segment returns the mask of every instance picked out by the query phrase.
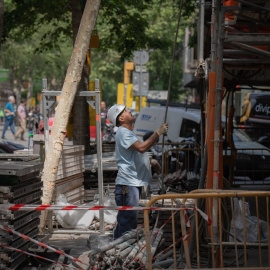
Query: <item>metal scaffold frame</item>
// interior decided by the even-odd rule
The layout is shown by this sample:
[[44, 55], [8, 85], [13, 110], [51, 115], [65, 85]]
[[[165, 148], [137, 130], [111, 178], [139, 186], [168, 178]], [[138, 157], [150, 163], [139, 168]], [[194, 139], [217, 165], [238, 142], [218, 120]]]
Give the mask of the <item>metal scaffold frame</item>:
[[[56, 97], [60, 95], [62, 91], [47, 91], [47, 79], [43, 79], [42, 82], [43, 109], [44, 121], [45, 150], [46, 154], [49, 142], [49, 123], [48, 110], [54, 105], [56, 101]], [[99, 203], [99, 205], [104, 205], [103, 186], [103, 175], [102, 152], [101, 127], [101, 121], [96, 121], [96, 134], [97, 154], [98, 176]], [[87, 102], [96, 112], [96, 119], [100, 120], [100, 90], [99, 85], [100, 87], [99, 79], [95, 79], [95, 91], [78, 91], [75, 96], [86, 97]], [[103, 234], [105, 233], [104, 226], [104, 211], [99, 209], [100, 219], [100, 233]], [[67, 231], [68, 234], [71, 231]]]
[[[270, 32], [264, 31], [260, 32], [260, 26], [269, 27], [269, 21], [270, 7], [269, 3], [249, 3], [249, 1], [239, 0], [235, 0], [238, 4], [228, 3], [232, 6], [227, 6], [219, 0], [200, 0], [200, 9], [198, 23], [198, 65], [196, 74], [197, 80], [197, 88], [200, 94], [201, 103], [205, 100], [206, 108], [213, 106], [215, 113], [209, 114], [211, 111], [207, 110], [206, 117], [210, 121], [208, 125], [204, 121], [204, 110], [202, 109], [201, 133], [202, 143], [201, 153], [202, 161], [201, 163], [202, 167], [199, 188], [203, 188], [206, 181], [206, 173], [209, 178], [209, 170], [211, 170], [212, 184], [212, 188], [219, 189], [223, 176], [223, 171], [221, 129], [221, 103], [224, 90], [223, 84], [227, 87], [234, 87], [237, 85], [270, 86], [269, 76], [260, 77], [255, 76], [265, 69], [269, 72], [270, 64], [270, 53], [265, 48], [257, 46], [269, 46]], [[218, 203], [217, 199], [213, 199], [213, 207], [212, 214], [214, 239], [218, 238]], [[215, 93], [215, 103], [209, 104], [208, 88]], [[190, 253], [192, 254], [194, 247], [194, 232], [191, 234]], [[239, 77], [239, 71], [243, 70], [249, 72], [247, 78], [243, 78]], [[212, 134], [210, 141], [215, 146], [209, 149], [209, 141], [207, 141], [208, 134]], [[208, 32], [205, 28], [211, 33], [211, 41], [207, 42], [206, 38]], [[210, 133], [209, 128], [210, 122], [214, 129], [213, 133]], [[234, 16], [234, 21], [229, 21], [228, 15]], [[247, 27], [248, 31], [241, 30], [241, 27]], [[209, 73], [215, 74], [210, 78]], [[211, 157], [209, 160], [208, 150]], [[241, 26], [237, 28], [238, 23]], [[210, 48], [207, 48], [207, 43]]]

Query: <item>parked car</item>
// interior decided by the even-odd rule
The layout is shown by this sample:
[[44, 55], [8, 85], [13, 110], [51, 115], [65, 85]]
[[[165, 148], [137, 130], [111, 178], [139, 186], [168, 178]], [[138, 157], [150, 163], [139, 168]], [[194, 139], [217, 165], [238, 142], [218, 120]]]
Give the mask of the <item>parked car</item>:
[[[228, 148], [223, 149], [224, 158], [228, 157], [232, 158], [233, 151], [236, 151], [236, 157], [234, 171], [234, 175], [240, 179], [241, 176], [243, 180], [249, 180], [256, 181], [263, 180], [268, 177], [270, 177], [270, 149], [261, 144], [257, 142], [252, 140], [247, 134], [247, 133], [240, 129], [233, 129], [233, 139], [235, 147], [235, 150]], [[226, 178], [226, 169], [224, 172]]]
[[[228, 148], [225, 142], [223, 149], [224, 160], [229, 160], [233, 167], [235, 176], [239, 176], [243, 179], [254, 180], [262, 180], [269, 176], [270, 176], [270, 153], [269, 148], [251, 139], [243, 130], [239, 129], [238, 130], [236, 125], [233, 131], [233, 139], [235, 146], [235, 150]], [[195, 142], [200, 130], [200, 110], [192, 109], [169, 107], [167, 121], [169, 124], [168, 132], [166, 137], [166, 141], [170, 140], [172, 143], [183, 142], [191, 139]], [[153, 132], [164, 122], [165, 107], [155, 106], [150, 106], [142, 109], [136, 120], [133, 131], [139, 137], [143, 137], [145, 134]], [[225, 177], [228, 177], [227, 168], [224, 168], [224, 173]], [[235, 154], [235, 160], [233, 160], [233, 154]]]

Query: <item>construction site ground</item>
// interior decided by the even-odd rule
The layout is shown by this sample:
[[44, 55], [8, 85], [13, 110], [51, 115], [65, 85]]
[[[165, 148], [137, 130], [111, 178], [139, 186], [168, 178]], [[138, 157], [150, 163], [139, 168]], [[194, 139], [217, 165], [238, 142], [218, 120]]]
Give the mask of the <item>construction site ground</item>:
[[[95, 231], [81, 234], [77, 233], [71, 234], [73, 233], [64, 234], [54, 233], [51, 235], [47, 244], [61, 250], [74, 257], [78, 258], [82, 253], [90, 250], [87, 244], [87, 240], [93, 235], [99, 233], [99, 231]], [[232, 188], [236, 190], [261, 191], [270, 191], [270, 185], [242, 185]], [[33, 259], [29, 266], [25, 266], [22, 270], [48, 269], [51, 265], [45, 263], [40, 260], [36, 263], [40, 263], [41, 267], [35, 268]], [[28, 141], [14, 140], [13, 136], [10, 130], [8, 130], [5, 135], [6, 139], [23, 145], [28, 147]], [[65, 258], [53, 253], [48, 252], [49, 256], [46, 256], [58, 261], [68, 264], [72, 262]], [[250, 258], [254, 258], [255, 261], [259, 255], [255, 253], [259, 250], [253, 250], [251, 249], [247, 251], [249, 259]], [[267, 249], [263, 249], [262, 254], [266, 254], [262, 256], [263, 260], [263, 265], [267, 265], [268, 260]], [[264, 205], [259, 205], [259, 209], [266, 209]], [[2, 131], [3, 125], [0, 123], [0, 134]], [[252, 267], [252, 259], [251, 260], [249, 266]], [[27, 133], [25, 135], [25, 139], [28, 139]], [[68, 145], [73, 143], [71, 142], [66, 142]], [[106, 232], [107, 235], [111, 233]]]
[[[56, 247], [64, 251], [74, 257], [77, 258], [84, 252], [91, 250], [87, 245], [87, 240], [92, 236], [97, 233], [92, 232], [88, 234], [52, 234], [48, 242], [49, 245]], [[256, 265], [259, 255], [259, 249], [247, 249], [247, 253], [249, 264], [248, 266], [251, 267]], [[263, 186], [259, 185], [257, 186], [254, 185], [250, 186], [241, 186], [233, 188], [239, 190], [243, 190], [270, 191], [270, 185], [265, 185]], [[268, 265], [268, 249], [262, 249], [262, 265]], [[234, 256], [234, 251], [232, 248], [231, 251], [226, 253], [228, 254], [224, 257], [227, 257], [230, 259], [230, 256]], [[259, 208], [266, 211], [266, 206], [260, 203]], [[72, 263], [69, 259], [66, 263]], [[240, 251], [239, 256], [243, 258]], [[42, 268], [43, 270], [47, 269], [46, 267]], [[26, 268], [22, 270], [28, 270]]]

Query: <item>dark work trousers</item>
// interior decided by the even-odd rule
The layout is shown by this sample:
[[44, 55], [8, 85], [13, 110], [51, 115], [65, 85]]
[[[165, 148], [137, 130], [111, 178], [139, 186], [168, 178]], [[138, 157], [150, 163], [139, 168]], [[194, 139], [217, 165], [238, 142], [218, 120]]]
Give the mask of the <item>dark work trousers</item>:
[[[114, 239], [116, 239], [120, 237], [125, 233], [133, 229], [137, 229], [138, 215], [138, 211], [136, 210], [120, 210], [119, 212], [118, 210], [117, 220], [117, 224], [116, 228], [114, 232]], [[139, 201], [142, 187], [140, 187], [128, 186], [128, 190], [127, 194], [124, 195], [122, 191], [122, 185], [116, 185], [115, 190], [115, 199], [117, 206], [139, 206]]]

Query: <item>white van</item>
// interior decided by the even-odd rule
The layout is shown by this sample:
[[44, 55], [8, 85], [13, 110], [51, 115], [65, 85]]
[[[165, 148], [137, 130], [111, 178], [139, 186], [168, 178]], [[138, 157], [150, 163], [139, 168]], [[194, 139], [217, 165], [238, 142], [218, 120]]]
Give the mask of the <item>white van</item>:
[[[179, 107], [168, 107], [167, 122], [169, 126], [166, 139], [172, 142], [182, 142], [185, 138], [194, 137], [197, 131], [199, 132], [200, 128], [200, 120], [201, 118], [199, 109], [195, 109]], [[160, 125], [164, 123], [165, 113], [166, 106], [151, 106], [142, 108], [135, 122], [133, 131], [137, 137], [142, 138], [148, 132], [155, 132]]]

